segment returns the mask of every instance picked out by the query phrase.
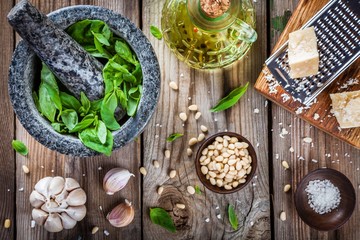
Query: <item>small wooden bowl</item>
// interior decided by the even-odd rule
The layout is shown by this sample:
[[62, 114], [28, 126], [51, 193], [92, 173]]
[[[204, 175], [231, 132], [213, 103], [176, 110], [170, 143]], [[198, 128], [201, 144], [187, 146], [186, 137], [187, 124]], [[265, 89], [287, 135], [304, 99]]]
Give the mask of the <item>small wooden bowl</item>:
[[[348, 178], [343, 174], [333, 169], [325, 168], [321, 168], [311, 172], [302, 179], [298, 185], [295, 194], [294, 198], [295, 202], [295, 206], [299, 216], [306, 224], [315, 229], [322, 231], [326, 231], [335, 230], [339, 228], [348, 221], [354, 210], [356, 201], [355, 191], [353, 186]], [[308, 204], [308, 197], [305, 190], [310, 180], [318, 180], [322, 180], [326, 179], [330, 181], [339, 189], [340, 193], [341, 200], [338, 208], [334, 209], [330, 213], [320, 214], [316, 213]]]
[[[236, 133], [232, 132], [220, 132], [211, 136], [204, 141], [199, 148], [196, 155], [195, 162], [196, 171], [199, 178], [205, 187], [214, 192], [221, 194], [228, 194], [233, 193], [242, 189], [250, 182], [254, 175], [257, 167], [257, 160], [256, 153], [252, 145], [247, 139], [240, 135]], [[238, 185], [237, 187], [230, 190], [226, 190], [225, 188], [216, 186], [217, 185], [212, 185], [209, 180], [207, 180], [205, 175], [201, 172], [201, 165], [199, 160], [202, 155], [201, 152], [209, 145], [213, 142], [214, 142], [216, 137], [222, 136], [226, 136], [224, 135], [231, 137], [236, 137], [241, 142], [246, 142], [249, 146], [247, 149], [252, 159], [251, 166], [252, 168], [250, 174], [247, 175], [246, 182]]]

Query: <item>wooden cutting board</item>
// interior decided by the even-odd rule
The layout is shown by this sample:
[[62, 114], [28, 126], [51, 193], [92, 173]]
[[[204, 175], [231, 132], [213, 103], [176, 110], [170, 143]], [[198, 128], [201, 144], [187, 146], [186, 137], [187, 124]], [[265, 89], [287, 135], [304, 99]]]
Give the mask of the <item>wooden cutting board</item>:
[[[331, 109], [331, 100], [329, 94], [339, 92], [360, 90], [360, 83], [352, 85], [345, 88], [345, 84], [351, 79], [356, 79], [360, 82], [360, 59], [358, 59], [329, 86], [317, 97], [317, 101], [309, 109], [305, 109], [299, 114], [299, 108], [305, 106], [300, 103], [292, 101], [292, 98], [286, 101], [284, 100], [282, 95], [287, 92], [280, 86], [276, 86], [277, 93], [270, 93], [269, 84], [270, 72], [265, 65], [257, 80], [254, 88], [267, 98], [291, 112], [295, 113], [298, 109], [297, 116], [329, 134], [338, 138], [360, 149], [360, 127], [348, 129], [340, 129], [336, 118], [330, 113]], [[273, 52], [287, 41], [289, 33], [298, 29], [303, 25], [325, 5], [329, 1], [325, 0], [302, 0], [297, 7], [284, 30], [273, 50]], [[314, 118], [315, 114], [319, 114], [319, 118]]]

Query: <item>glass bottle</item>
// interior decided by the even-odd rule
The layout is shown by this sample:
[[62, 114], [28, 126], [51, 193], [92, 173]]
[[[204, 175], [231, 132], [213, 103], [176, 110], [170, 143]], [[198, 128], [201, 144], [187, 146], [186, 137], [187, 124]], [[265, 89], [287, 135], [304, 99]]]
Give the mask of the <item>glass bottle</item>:
[[[199, 69], [207, 69], [220, 68], [226, 66], [243, 57], [250, 48], [253, 42], [257, 39], [257, 35], [254, 29], [255, 25], [255, 15], [252, 0], [166, 0], [162, 11], [161, 26], [165, 42], [181, 61], [183, 61], [191, 67]], [[219, 6], [224, 2], [228, 2], [229, 6]], [[212, 9], [208, 2], [215, 4], [215, 7]], [[212, 11], [214, 9], [219, 11]]]

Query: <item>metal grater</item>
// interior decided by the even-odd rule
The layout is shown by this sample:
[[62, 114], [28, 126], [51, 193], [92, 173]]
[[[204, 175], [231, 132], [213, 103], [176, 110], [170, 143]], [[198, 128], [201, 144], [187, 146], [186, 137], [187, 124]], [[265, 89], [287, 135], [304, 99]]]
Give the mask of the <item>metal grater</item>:
[[288, 41], [284, 44], [269, 58], [265, 62], [268, 68], [281, 86], [297, 100], [306, 105], [310, 104], [314, 99], [348, 67], [360, 56], [360, 0], [332, 0], [327, 4], [300, 29], [313, 26], [317, 37], [319, 56], [320, 56], [319, 71], [317, 75], [302, 78], [292, 79], [289, 75], [289, 68], [287, 54], [287, 49]]

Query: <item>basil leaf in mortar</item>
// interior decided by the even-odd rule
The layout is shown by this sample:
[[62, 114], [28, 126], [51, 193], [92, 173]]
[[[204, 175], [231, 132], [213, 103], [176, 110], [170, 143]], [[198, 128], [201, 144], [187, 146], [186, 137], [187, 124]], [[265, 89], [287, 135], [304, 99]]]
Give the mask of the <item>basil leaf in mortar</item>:
[[157, 224], [161, 226], [171, 232], [176, 232], [176, 229], [172, 219], [168, 212], [167, 213], [164, 209], [157, 207], [155, 208], [150, 208], [150, 218], [152, 222], [152, 223]]
[[46, 88], [44, 83], [41, 83], [39, 89], [39, 104], [41, 111], [41, 112], [51, 123], [55, 122], [55, 118], [57, 109], [56, 108], [50, 97], [50, 96]]
[[107, 135], [107, 128], [104, 122], [100, 120], [99, 120], [96, 128], [97, 132], [97, 135], [99, 139], [102, 144], [105, 144]]
[[225, 110], [231, 107], [237, 103], [237, 102], [246, 91], [248, 87], [249, 83], [248, 83], [244, 86], [236, 88], [232, 91], [225, 97], [219, 101], [217, 105], [210, 109], [211, 112], [217, 112]]
[[236, 230], [238, 229], [238, 221], [234, 208], [231, 204], [229, 204], [228, 209], [228, 213], [229, 221], [233, 229]]
[[28, 154], [28, 150], [25, 144], [22, 142], [18, 140], [13, 140], [12, 142], [12, 146], [15, 151], [24, 156], [26, 156]]
[[163, 36], [162, 32], [156, 27], [152, 25], [150, 27], [150, 31], [153, 36], [159, 40], [161, 40]]
[[139, 62], [135, 59], [134, 58], [135, 55], [134, 55], [129, 47], [125, 42], [121, 41], [116, 41], [115, 46], [115, 50], [120, 57], [124, 59], [124, 60], [129, 62], [135, 65]]
[[113, 130], [118, 130], [120, 127], [114, 116], [114, 114], [115, 110], [118, 105], [116, 94], [113, 92], [106, 94], [104, 100], [103, 100], [100, 112], [102, 121], [103, 121], [108, 129]]
[[55, 131], [57, 131], [59, 133], [67, 133], [68, 131], [66, 128], [65, 124], [61, 123], [52, 123], [51, 125]]
[[76, 111], [79, 111], [79, 109], [81, 106], [80, 102], [73, 96], [64, 92], [60, 92], [60, 97], [63, 108], [68, 109], [72, 109]]
[[70, 133], [79, 132], [85, 129], [90, 126], [94, 122], [95, 118], [93, 114], [88, 114], [90, 115], [85, 116], [73, 129], [69, 131]]
[[95, 127], [92, 128], [88, 128], [79, 133], [79, 138], [84, 145], [89, 148], [101, 153], [105, 154], [106, 156], [110, 156], [112, 151], [113, 145], [113, 137], [110, 131], [108, 129], [105, 143], [103, 145], [101, 142], [99, 138], [98, 139], [97, 131]]
[[179, 133], [174, 133], [170, 135], [169, 136], [166, 140], [168, 142], [172, 142], [179, 138], [183, 136], [183, 134]]
[[39, 101], [39, 98], [36, 92], [37, 91], [33, 91], [32, 95], [34, 102], [35, 105], [37, 109], [40, 113], [42, 112], [41, 109]]
[[61, 112], [61, 118], [66, 127], [70, 130], [72, 130], [78, 123], [78, 116], [76, 111], [72, 109], [67, 109]]

